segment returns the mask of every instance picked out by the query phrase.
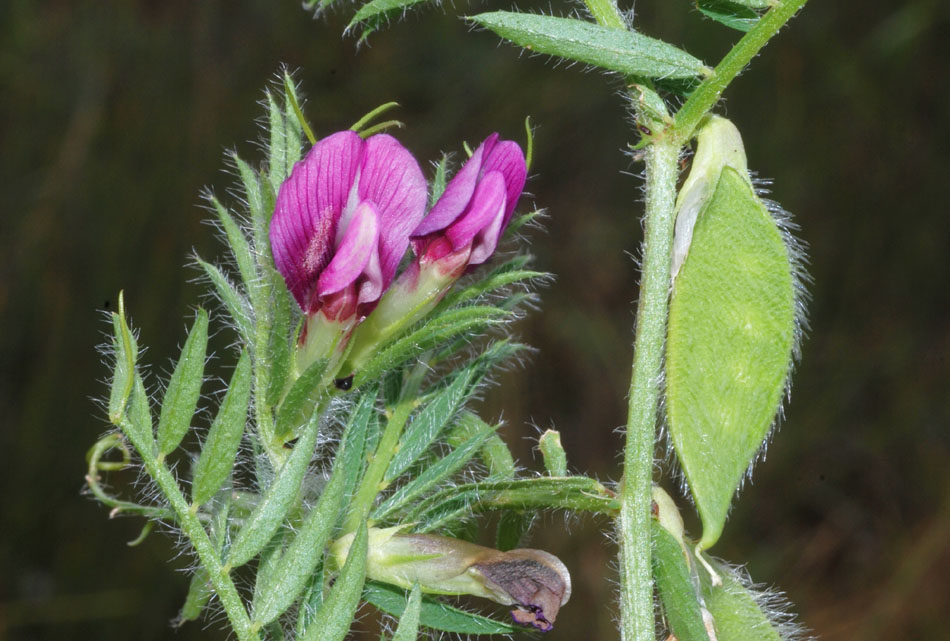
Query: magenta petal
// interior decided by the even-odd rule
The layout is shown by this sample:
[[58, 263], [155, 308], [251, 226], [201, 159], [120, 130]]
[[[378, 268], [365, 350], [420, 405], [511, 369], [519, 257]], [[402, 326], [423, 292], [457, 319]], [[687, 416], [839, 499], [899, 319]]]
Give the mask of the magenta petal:
[[388, 287], [408, 246], [410, 233], [416, 228], [424, 216], [427, 198], [427, 185], [419, 165], [411, 154], [395, 138], [381, 133], [366, 140], [359, 178], [358, 193], [360, 201], [370, 201], [375, 204], [379, 215], [379, 258], [383, 289]]
[[335, 228], [357, 170], [363, 141], [354, 132], [344, 131], [327, 137], [312, 148], [303, 161], [295, 166], [290, 176], [281, 186], [277, 197], [269, 234], [276, 267], [283, 276], [290, 291], [301, 308], [309, 309], [318, 276], [333, 256]]
[[444, 229], [453, 223], [465, 210], [471, 198], [480, 175], [485, 155], [494, 147], [499, 135], [495, 133], [488, 137], [475, 151], [472, 156], [446, 186], [445, 190], [436, 203], [419, 226], [413, 231], [413, 236], [422, 236]]
[[[444, 233], [452, 244], [453, 250], [457, 250], [473, 242], [478, 234], [490, 226], [496, 219], [503, 218], [505, 207], [505, 184], [501, 172], [492, 172], [484, 177], [477, 185], [469, 207], [465, 214], [450, 226]], [[498, 230], [491, 247], [492, 251], [497, 243]]]
[[507, 205], [503, 224], [506, 226], [516, 206], [525, 184], [527, 173], [526, 162], [521, 148], [514, 141], [502, 141], [496, 145], [484, 161], [482, 171], [483, 175], [493, 171], [498, 171], [502, 173], [506, 186]]
[[317, 290], [319, 296], [326, 296], [340, 291], [352, 284], [370, 267], [370, 272], [375, 268], [375, 273], [366, 273], [367, 279], [376, 283], [381, 283], [378, 257], [375, 261], [371, 259], [378, 254], [380, 236], [377, 213], [372, 204], [363, 202], [359, 205], [354, 213], [332, 260], [320, 275]]

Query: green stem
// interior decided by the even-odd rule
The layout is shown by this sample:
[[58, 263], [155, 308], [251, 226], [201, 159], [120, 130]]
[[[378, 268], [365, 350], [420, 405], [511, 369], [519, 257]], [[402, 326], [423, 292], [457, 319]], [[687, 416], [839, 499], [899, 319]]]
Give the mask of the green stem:
[[602, 26], [611, 28], [626, 29], [627, 26], [616, 4], [615, 0], [585, 0], [585, 3], [596, 22]]
[[[242, 641], [256, 641], [260, 638], [252, 625], [240, 596], [228, 573], [222, 566], [217, 552], [197, 514], [191, 507], [182, 494], [176, 479], [166, 466], [153, 455], [153, 444], [141, 441], [136, 436], [136, 428], [123, 424], [123, 429], [140, 455], [148, 473], [159, 487], [177, 516], [178, 523], [195, 550], [202, 566], [207, 570], [220, 602], [226, 613], [238, 639]], [[129, 418], [124, 418], [123, 423], [128, 423]]]
[[674, 128], [675, 136], [683, 145], [692, 137], [693, 132], [700, 122], [719, 100], [724, 90], [769, 41], [803, 6], [807, 0], [785, 0], [780, 4], [773, 6], [740, 40], [723, 58], [713, 71], [690, 95], [687, 101], [676, 114]]
[[376, 451], [367, 468], [366, 472], [353, 500], [343, 529], [343, 533], [354, 532], [366, 518], [378, 493], [384, 488], [383, 481], [385, 473], [394, 454], [404, 427], [415, 405], [414, 395], [410, 395], [398, 403], [395, 407], [378, 444]]
[[653, 641], [655, 634], [651, 563], [651, 502], [653, 455], [663, 352], [667, 317], [679, 143], [664, 137], [648, 147], [645, 154], [646, 186], [645, 235], [643, 246], [643, 261], [626, 434], [619, 524], [621, 573], [621, 631], [624, 641]]

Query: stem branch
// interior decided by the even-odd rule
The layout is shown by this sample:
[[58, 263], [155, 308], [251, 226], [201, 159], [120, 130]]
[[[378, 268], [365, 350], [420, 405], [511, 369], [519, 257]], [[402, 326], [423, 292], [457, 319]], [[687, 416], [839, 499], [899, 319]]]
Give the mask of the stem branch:
[[692, 136], [693, 132], [699, 123], [718, 101], [724, 90], [769, 41], [803, 6], [807, 0], [784, 0], [779, 4], [773, 6], [740, 40], [723, 58], [711, 74], [692, 93], [675, 116], [674, 133], [681, 144], [685, 144]]

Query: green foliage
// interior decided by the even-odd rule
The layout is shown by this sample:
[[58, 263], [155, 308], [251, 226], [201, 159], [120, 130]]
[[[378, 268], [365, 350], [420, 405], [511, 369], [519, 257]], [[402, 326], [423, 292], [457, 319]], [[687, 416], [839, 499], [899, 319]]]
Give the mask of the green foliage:
[[680, 641], [709, 641], [703, 618], [696, 587], [692, 580], [690, 568], [683, 548], [673, 536], [655, 520], [652, 523], [653, 549], [653, 574], [667, 624], [670, 632]]
[[247, 562], [260, 552], [277, 531], [298, 496], [303, 478], [312, 457], [320, 426], [320, 415], [315, 411], [295, 444], [292, 452], [280, 468], [271, 484], [263, 493], [259, 502], [237, 534], [236, 538], [229, 551], [228, 562], [232, 567], [237, 567]]
[[726, 166], [709, 203], [699, 215], [687, 257], [675, 281], [670, 306], [666, 364], [669, 431], [703, 523], [702, 549], [710, 546], [719, 538], [733, 495], [771, 428], [787, 384], [795, 336], [795, 296], [792, 268], [785, 242], [775, 221], [743, 176]]
[[342, 570], [322, 606], [311, 621], [302, 637], [303, 641], [342, 641], [351, 626], [361, 595], [365, 578], [367, 550], [367, 529], [365, 523], [359, 526]]
[[700, 60], [669, 44], [629, 30], [613, 29], [580, 20], [503, 11], [484, 13], [471, 17], [472, 21], [506, 39], [535, 53], [547, 54], [640, 78], [651, 79], [687, 79], [705, 75], [709, 71]]
[[189, 334], [164, 396], [159, 420], [157, 436], [160, 454], [167, 455], [176, 449], [190, 426], [191, 419], [195, 412], [202, 383], [208, 336], [208, 316], [204, 310], [199, 310], [198, 315]]
[[745, 32], [752, 28], [761, 16], [753, 9], [762, 8], [754, 5], [760, 4], [755, 0], [751, 3], [741, 1], [735, 2], [731, 0], [697, 0], [697, 7], [700, 12], [707, 17], [724, 25], [739, 31]]
[[[461, 610], [445, 603], [427, 596], [422, 596], [419, 621], [420, 625], [431, 629], [460, 634], [481, 635], [490, 635], [494, 634], [509, 635], [520, 629], [511, 624]], [[366, 582], [363, 598], [382, 611], [395, 616], [400, 616], [407, 610], [407, 599], [402, 589], [376, 582]]]
[[246, 423], [251, 391], [251, 361], [248, 352], [242, 352], [229, 384], [227, 391], [202, 447], [202, 451], [195, 468], [192, 490], [192, 503], [197, 506], [209, 501], [231, 475]]
[[417, 637], [420, 619], [422, 600], [422, 592], [417, 584], [412, 589], [405, 609], [399, 618], [399, 623], [391, 641], [414, 641]]

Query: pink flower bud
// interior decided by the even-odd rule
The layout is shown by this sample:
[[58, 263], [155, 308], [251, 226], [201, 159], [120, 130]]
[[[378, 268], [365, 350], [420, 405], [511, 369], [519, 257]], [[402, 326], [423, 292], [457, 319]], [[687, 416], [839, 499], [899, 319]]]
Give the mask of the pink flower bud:
[[466, 267], [482, 264], [494, 253], [500, 237], [510, 220], [526, 181], [527, 169], [524, 156], [519, 146], [511, 141], [498, 141], [499, 135], [495, 132], [481, 144], [450, 182], [436, 204], [412, 234], [413, 248], [421, 263], [437, 262], [454, 276], [460, 276]]

